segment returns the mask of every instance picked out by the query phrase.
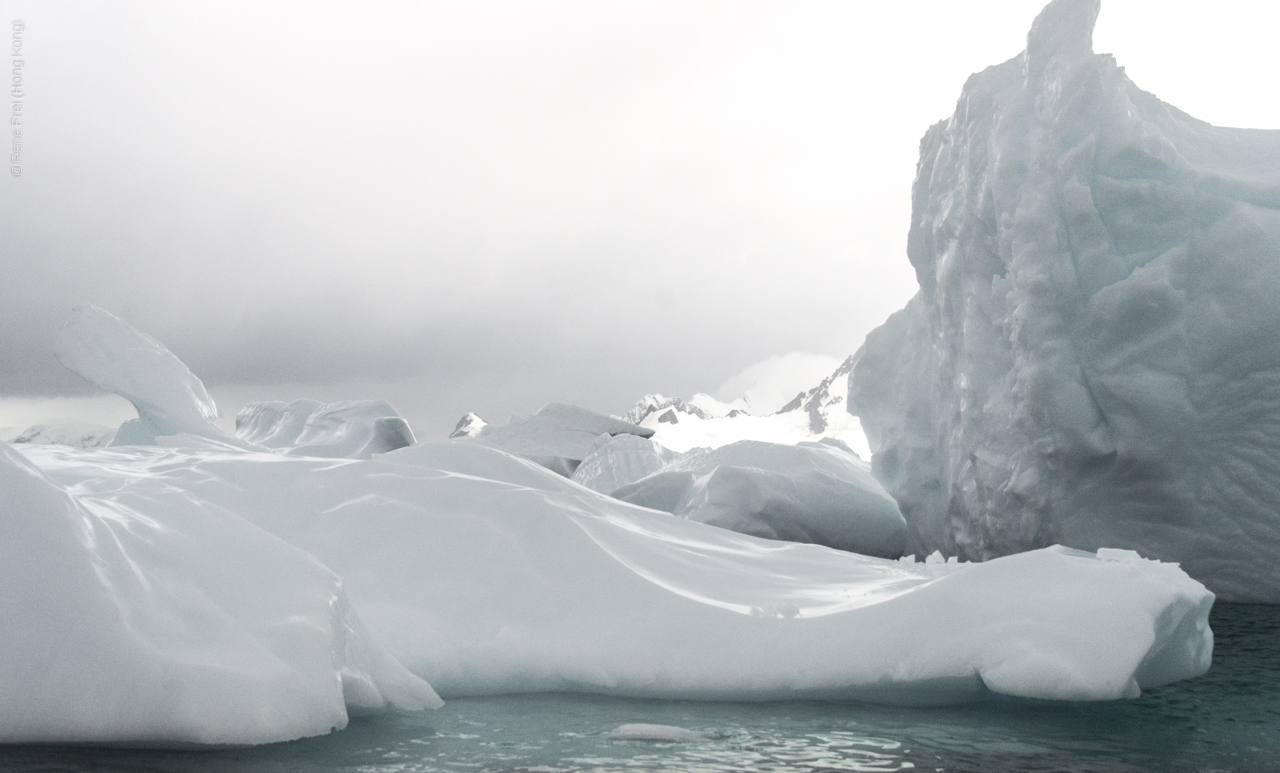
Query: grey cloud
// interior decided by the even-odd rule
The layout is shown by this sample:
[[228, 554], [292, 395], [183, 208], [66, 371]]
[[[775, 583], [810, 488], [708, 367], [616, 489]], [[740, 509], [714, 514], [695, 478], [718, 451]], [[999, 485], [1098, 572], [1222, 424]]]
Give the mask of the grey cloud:
[[[992, 59], [985, 49], [955, 60], [949, 83], [928, 71], [900, 84], [888, 74], [915, 55], [897, 21], [846, 5], [722, 3], [368, 4], [352, 8], [298, 3], [185, 5], [137, 3], [36, 6], [29, 19], [31, 117], [28, 173], [0, 186], [0, 395], [78, 394], [88, 388], [51, 358], [52, 340], [71, 306], [91, 301], [159, 338], [226, 399], [327, 395], [382, 387], [402, 395], [398, 408], [435, 424], [466, 411], [528, 411], [553, 398], [617, 412], [649, 390], [683, 394], [712, 388], [747, 364], [796, 349], [844, 356], [915, 288], [903, 251], [917, 139], [931, 120], [948, 113], [966, 73]], [[1015, 51], [1027, 23], [1009, 21]]]

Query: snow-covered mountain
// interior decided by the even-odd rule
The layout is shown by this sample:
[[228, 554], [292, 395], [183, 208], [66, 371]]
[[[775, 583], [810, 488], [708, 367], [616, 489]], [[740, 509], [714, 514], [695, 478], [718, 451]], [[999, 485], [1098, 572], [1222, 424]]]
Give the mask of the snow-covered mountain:
[[808, 416], [810, 432], [817, 436], [823, 434], [834, 422], [838, 424], [845, 420], [842, 416], [848, 415], [847, 404], [849, 377], [853, 369], [854, 359], [851, 355], [840, 366], [837, 370], [813, 388], [799, 395], [780, 409], [779, 413], [801, 410]]
[[95, 448], [109, 445], [116, 434], [116, 429], [102, 425], [86, 423], [36, 424], [15, 435], [10, 442], [17, 444], [42, 444], [63, 445], [80, 448]]
[[473, 437], [479, 434], [487, 424], [483, 419], [473, 412], [469, 412], [459, 420], [454, 430], [448, 438]]
[[847, 411], [848, 379], [853, 367], [853, 358], [849, 357], [834, 371], [809, 388], [798, 393], [778, 410], [758, 415], [751, 412], [748, 401], [740, 397], [727, 404], [701, 392], [688, 399], [672, 398], [657, 394], [646, 395], [621, 418], [654, 431], [654, 441], [679, 453], [696, 447], [717, 448], [743, 439], [788, 444], [831, 438], [841, 441], [862, 458], [869, 459], [870, 453], [858, 419]]

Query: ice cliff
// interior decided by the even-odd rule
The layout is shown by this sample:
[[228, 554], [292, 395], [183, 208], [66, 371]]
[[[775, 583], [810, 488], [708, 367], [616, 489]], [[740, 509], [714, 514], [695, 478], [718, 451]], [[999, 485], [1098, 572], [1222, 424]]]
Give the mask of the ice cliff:
[[1057, 543], [1090, 550], [1105, 546], [1133, 548], [1148, 556], [1177, 562], [1225, 599], [1280, 602], [1280, 240], [1280, 132], [1213, 127], [1137, 88], [1110, 55], [1091, 52], [1098, 0], [1055, 0], [1035, 19], [1023, 54], [969, 78], [952, 117], [932, 127], [922, 139], [907, 250], [921, 289], [909, 304], [868, 337], [853, 370], [848, 400], [872, 444], [874, 472], [898, 501], [912, 530], [912, 548], [981, 560]]

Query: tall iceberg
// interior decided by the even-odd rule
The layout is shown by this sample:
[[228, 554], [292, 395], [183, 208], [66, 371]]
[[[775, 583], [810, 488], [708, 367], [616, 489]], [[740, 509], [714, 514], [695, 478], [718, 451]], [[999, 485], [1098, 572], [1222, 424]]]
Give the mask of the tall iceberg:
[[1053, 0], [1034, 21], [1024, 53], [969, 78], [952, 117], [932, 127], [922, 139], [907, 251], [921, 287], [911, 302], [870, 335], [856, 357], [848, 406], [860, 418], [873, 450], [873, 471], [897, 500], [912, 530], [913, 549], [984, 559], [1059, 543], [1081, 548], [1121, 547], [1180, 564], [1225, 600], [1280, 601], [1280, 335], [1280, 131], [1221, 128], [1197, 120], [1136, 87], [1110, 55], [1091, 52], [1098, 0]]

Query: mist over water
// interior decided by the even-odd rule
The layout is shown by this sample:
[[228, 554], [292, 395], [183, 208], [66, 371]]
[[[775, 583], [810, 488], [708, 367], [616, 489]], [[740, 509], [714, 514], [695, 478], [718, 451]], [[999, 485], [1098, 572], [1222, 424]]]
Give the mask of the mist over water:
[[[763, 771], [1057, 771], [1253, 771], [1273, 768], [1280, 750], [1280, 606], [1218, 604], [1210, 619], [1217, 638], [1213, 668], [1203, 677], [1152, 690], [1135, 700], [1080, 704], [1040, 703], [1012, 700], [943, 708], [901, 708], [853, 704], [795, 703], [743, 704], [632, 700], [582, 695], [532, 695], [450, 700], [437, 712], [389, 714], [353, 720], [346, 730], [315, 739], [250, 748], [207, 751], [35, 746], [0, 747], [0, 771], [239, 771], [281, 773], [296, 771], [363, 771], [367, 773], [426, 771]], [[627, 723], [664, 724], [707, 733], [704, 739], [686, 743], [615, 741], [605, 734]]]

